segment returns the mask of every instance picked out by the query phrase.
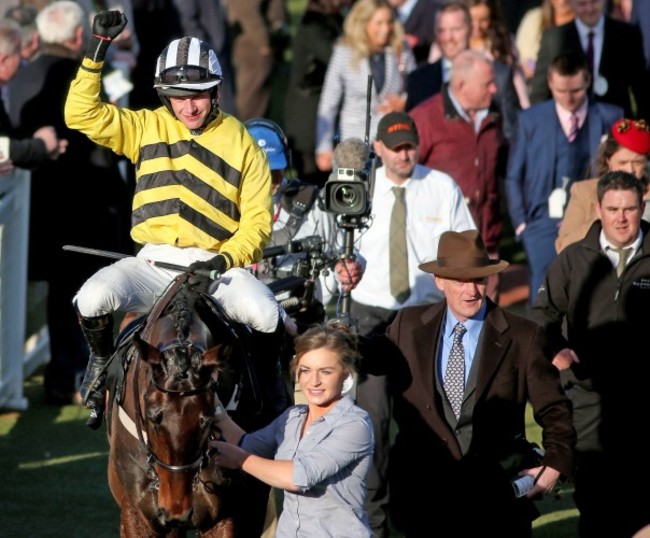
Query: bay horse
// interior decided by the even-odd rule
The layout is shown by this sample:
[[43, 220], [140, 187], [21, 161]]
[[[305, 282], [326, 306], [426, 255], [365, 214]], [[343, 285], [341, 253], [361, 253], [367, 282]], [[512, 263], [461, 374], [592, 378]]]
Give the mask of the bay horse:
[[[246, 352], [241, 343], [241, 335], [209, 299], [186, 283], [187, 274], [183, 273], [176, 278], [164, 296], [160, 298], [146, 318], [131, 323], [120, 335], [109, 373], [106, 423], [109, 446], [108, 479], [110, 490], [120, 509], [120, 537], [128, 538], [184, 537], [189, 529], [202, 538], [233, 538], [240, 535], [237, 531], [237, 509], [241, 506], [244, 492], [241, 472], [222, 469], [213, 464], [207, 444], [215, 435], [213, 416], [217, 391], [224, 404], [237, 400], [241, 383], [236, 362], [246, 361]], [[212, 318], [210, 325], [201, 317]]]

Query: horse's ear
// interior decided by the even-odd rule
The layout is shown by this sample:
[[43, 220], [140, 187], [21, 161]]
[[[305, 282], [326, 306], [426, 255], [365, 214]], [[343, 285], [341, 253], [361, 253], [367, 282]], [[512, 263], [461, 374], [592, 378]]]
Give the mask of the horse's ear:
[[157, 348], [146, 341], [140, 338], [139, 333], [136, 333], [133, 338], [134, 343], [139, 353], [141, 358], [147, 362], [152, 365], [157, 365], [161, 362], [163, 355]]
[[209, 365], [215, 366], [219, 365], [219, 360], [221, 348], [224, 346], [221, 343], [209, 349], [203, 354], [203, 358], [204, 364]]

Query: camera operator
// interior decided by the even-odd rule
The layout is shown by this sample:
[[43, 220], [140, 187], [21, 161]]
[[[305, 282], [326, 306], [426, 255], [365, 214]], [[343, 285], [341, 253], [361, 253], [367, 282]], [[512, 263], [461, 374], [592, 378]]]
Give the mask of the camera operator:
[[320, 209], [318, 201], [319, 195], [318, 187], [295, 178], [289, 178], [284, 175], [291, 169], [291, 152], [282, 129], [273, 121], [262, 118], [254, 118], [244, 123], [250, 134], [267, 155], [272, 175], [273, 215], [272, 235], [265, 252], [271, 247], [285, 247], [286, 253], [266, 258], [255, 265], [256, 277], [268, 284], [292, 276], [308, 278], [318, 276], [315, 285], [313, 302], [294, 316], [300, 332], [313, 323], [325, 321], [324, 307], [332, 298], [336, 285], [335, 279], [331, 276], [327, 285], [328, 268], [336, 258], [336, 229], [333, 215]]
[[[339, 262], [336, 267], [337, 276], [343, 288], [352, 287], [351, 296], [350, 317], [356, 320], [359, 334], [365, 336], [384, 332], [401, 307], [439, 302], [442, 298], [431, 277], [417, 268], [421, 263], [436, 258], [439, 235], [448, 230], [463, 231], [476, 228], [460, 188], [449, 175], [418, 165], [419, 139], [415, 124], [407, 113], [393, 112], [383, 117], [379, 123], [373, 148], [383, 164], [375, 170], [369, 226], [355, 242], [357, 260], [353, 261]], [[375, 449], [373, 463], [368, 480], [368, 495], [367, 506], [371, 525], [376, 536], [388, 536], [387, 513], [388, 500], [387, 469], [388, 461], [390, 410], [385, 376], [375, 376], [360, 374], [356, 393], [358, 405], [367, 411], [372, 418], [375, 432]], [[403, 188], [405, 222], [391, 227], [393, 208], [398, 199], [395, 189]], [[401, 253], [391, 248], [391, 228], [401, 228], [402, 237], [393, 237], [395, 246], [405, 249]], [[348, 274], [356, 275], [361, 271], [365, 263], [363, 275], [355, 287]], [[391, 275], [391, 263], [395, 274]]]

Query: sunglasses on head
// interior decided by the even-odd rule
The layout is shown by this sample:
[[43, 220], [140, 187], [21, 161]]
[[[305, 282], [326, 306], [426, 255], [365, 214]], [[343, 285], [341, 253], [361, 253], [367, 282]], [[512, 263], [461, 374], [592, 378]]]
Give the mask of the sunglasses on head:
[[175, 66], [164, 70], [159, 73], [159, 83], [171, 85], [188, 82], [191, 83], [195, 83], [204, 82], [212, 80], [218, 80], [219, 77], [209, 72], [208, 69], [198, 66], [190, 66], [185, 65], [181, 66]]

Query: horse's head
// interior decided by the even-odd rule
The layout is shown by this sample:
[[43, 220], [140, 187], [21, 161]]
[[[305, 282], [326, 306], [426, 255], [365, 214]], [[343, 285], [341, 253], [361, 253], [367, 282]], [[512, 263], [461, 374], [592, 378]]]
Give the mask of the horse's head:
[[206, 324], [190, 309], [181, 305], [155, 321], [147, 342], [136, 336], [134, 340], [140, 359], [146, 363], [150, 372], [149, 383], [144, 379], [140, 390], [143, 430], [146, 435], [152, 468], [150, 472], [158, 489], [158, 520], [163, 527], [182, 526], [192, 526], [192, 496], [198, 480], [201, 467], [207, 463], [207, 446], [212, 429], [216, 383], [219, 370], [220, 343], [213, 345], [211, 333]]

